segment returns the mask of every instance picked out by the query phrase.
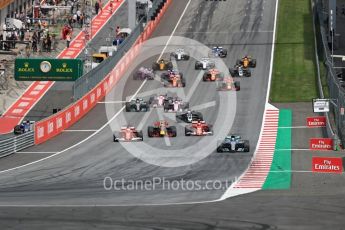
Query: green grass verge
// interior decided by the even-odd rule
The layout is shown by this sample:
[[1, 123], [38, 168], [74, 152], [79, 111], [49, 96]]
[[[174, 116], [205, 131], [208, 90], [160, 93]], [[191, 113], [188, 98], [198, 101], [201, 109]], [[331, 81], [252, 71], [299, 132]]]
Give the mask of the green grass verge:
[[[279, 128], [278, 131], [277, 140], [275, 148], [276, 148], [270, 171], [262, 188], [265, 189], [289, 189], [291, 184], [291, 128]], [[281, 109], [279, 112], [279, 124], [278, 122], [279, 127], [292, 127], [292, 111], [288, 109]]]
[[271, 102], [294, 102], [309, 101], [313, 98], [318, 97], [317, 84], [317, 75], [315, 67], [314, 42], [312, 18], [310, 0], [280, 0], [279, 5], [275, 51], [274, 55], [273, 76], [270, 97]]

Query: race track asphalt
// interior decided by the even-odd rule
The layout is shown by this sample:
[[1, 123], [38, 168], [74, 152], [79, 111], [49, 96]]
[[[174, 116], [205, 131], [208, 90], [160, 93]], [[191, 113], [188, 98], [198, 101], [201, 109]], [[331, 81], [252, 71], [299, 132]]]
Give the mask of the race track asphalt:
[[[274, 18], [275, 0], [265, 1], [258, 0], [246, 2], [233, 0], [229, 1], [211, 2], [200, 0], [192, 0], [178, 26], [174, 35], [192, 38], [208, 46], [220, 45], [228, 49], [229, 56], [224, 60], [227, 67], [234, 65], [236, 59], [248, 53], [259, 60], [251, 78], [241, 79], [241, 91], [236, 93], [236, 102], [226, 101], [236, 106], [234, 123], [228, 127], [228, 117], [222, 117], [226, 110], [234, 110], [235, 108], [219, 104], [223, 97], [229, 97], [216, 93], [214, 83], [198, 83], [190, 100], [191, 107], [215, 101], [215, 107], [202, 110], [207, 121], [220, 128], [227, 128], [229, 133], [239, 134], [251, 142], [251, 153], [224, 154], [213, 153], [201, 160], [189, 165], [177, 167], [165, 167], [149, 164], [129, 154], [120, 143], [112, 143], [112, 130], [106, 127], [81, 144], [50, 158], [21, 168], [0, 174], [0, 205], [118, 205], [163, 204], [212, 201], [221, 197], [227, 187], [226, 183], [241, 175], [248, 166], [258, 139], [266, 97], [269, 72]], [[206, 189], [187, 191], [180, 188], [176, 190], [167, 190], [160, 186], [153, 190], [117, 191], [113, 190], [107, 191], [102, 187], [104, 177], [137, 181], [151, 181], [160, 178], [171, 182], [183, 180], [200, 181], [203, 187], [207, 181], [218, 181], [223, 185], [223, 189]], [[92, 132], [65, 132], [47, 143], [24, 150], [28, 152], [52, 152], [60, 151], [84, 138]], [[182, 13], [189, 1], [178, 0], [174, 1], [152, 36], [170, 36]], [[71, 129], [99, 129], [107, 120], [104, 104], [100, 104]], [[197, 137], [188, 139], [183, 136], [183, 127], [178, 125], [178, 137], [171, 141], [171, 148], [183, 150], [187, 145], [193, 144], [201, 152], [204, 146], [198, 145], [203, 139]], [[194, 82], [200, 72], [194, 70], [194, 62], [192, 58], [189, 62], [178, 63], [179, 70], [183, 72], [187, 79], [186, 95], [191, 90]], [[124, 86], [124, 94], [119, 96], [125, 98], [135, 92], [142, 82], [131, 80], [131, 74], [128, 79], [124, 77], [112, 91], [117, 92]], [[139, 125], [144, 113], [130, 114], [123, 114], [134, 126]], [[158, 81], [145, 83], [138, 94], [162, 87]], [[146, 141], [155, 148], [167, 149], [164, 139]], [[175, 158], [163, 157], [162, 164], [171, 161], [181, 165], [186, 159], [182, 156]], [[153, 112], [143, 124], [143, 130], [146, 130], [146, 126], [158, 118]], [[150, 57], [142, 63], [150, 65], [156, 57]], [[35, 153], [31, 153], [33, 158], [38, 159]], [[192, 157], [199, 157], [196, 151]], [[215, 119], [218, 115], [222, 119]]]
[[[175, 229], [284, 229], [288, 230], [323, 229], [344, 229], [345, 222], [343, 216], [345, 207], [343, 179], [345, 174], [334, 175], [328, 174], [312, 174], [303, 171], [310, 162], [303, 156], [303, 152], [293, 152], [293, 176], [291, 189], [286, 191], [261, 191], [228, 199], [221, 202], [198, 204], [140, 206], [141, 203], [168, 203], [212, 200], [220, 196], [220, 191], [192, 192], [173, 191], [135, 192], [112, 191], [108, 192], [101, 191], [103, 176], [110, 176], [117, 178], [126, 177], [134, 180], [151, 178], [156, 175], [169, 178], [202, 179], [218, 179], [225, 178], [229, 180], [246, 166], [252, 154], [223, 155], [214, 153], [202, 161], [187, 167], [171, 168], [162, 168], [147, 164], [133, 157], [111, 141], [111, 130], [107, 127], [82, 145], [47, 160], [10, 172], [0, 173], [0, 204], [5, 206], [0, 208], [0, 217], [1, 229]], [[272, 34], [268, 34], [272, 29], [274, 5], [275, 1], [240, 1], [210, 2], [192, 0], [188, 13], [182, 20], [175, 34], [198, 39], [210, 45], [214, 42], [209, 35], [217, 31], [217, 39], [229, 39], [219, 35], [219, 31], [229, 28], [231, 38], [223, 45], [231, 50], [230, 57], [225, 61], [232, 62], [246, 51], [258, 58], [260, 62], [252, 78], [240, 80], [242, 91], [237, 94], [237, 107], [235, 120], [231, 132], [239, 133], [251, 140], [251, 149], [254, 149], [260, 125], [267, 84], [269, 61], [270, 45]], [[44, 144], [25, 151], [60, 151], [90, 135], [88, 132], [67, 132]], [[105, 123], [106, 119], [104, 105], [100, 104], [71, 129], [97, 129]], [[187, 1], [175, 0], [172, 6], [156, 31], [155, 36], [169, 34], [178, 20], [171, 16], [180, 15]], [[49, 155], [43, 153], [22, 153], [16, 160], [20, 164]], [[139, 82], [124, 81], [128, 94], [132, 95]], [[294, 131], [297, 137], [293, 139], [294, 147], [306, 148], [307, 144], [298, 139], [298, 129]], [[16, 164], [4, 157], [0, 164], [4, 170]], [[256, 29], [255, 35], [241, 31], [252, 29], [259, 19], [263, 12], [262, 21]], [[293, 118], [293, 125], [304, 125], [304, 118], [296, 114]], [[179, 69], [193, 75], [193, 62], [190, 69], [182, 63]], [[132, 115], [135, 124], [141, 118], [138, 114]], [[52, 206], [48, 203], [71, 205], [71, 207]], [[214, 100], [210, 91], [202, 91], [207, 93], [207, 99]], [[145, 91], [154, 87], [151, 83], [141, 89]], [[33, 204], [28, 207], [8, 207], [25, 204]], [[237, 161], [237, 170], [233, 171], [235, 156]], [[114, 204], [126, 206], [105, 207], [104, 204], [110, 205]], [[92, 206], [75, 206], [76, 202]], [[163, 147], [162, 141], [151, 141]], [[198, 98], [193, 96], [193, 103], [199, 103]], [[212, 119], [212, 111], [207, 114], [207, 119]], [[201, 89], [207, 90], [207, 86], [200, 84]], [[197, 11], [198, 7], [211, 10]], [[265, 2], [262, 12], [259, 5]], [[20, 156], [29, 159], [21, 160]], [[304, 112], [303, 116], [309, 115]]]

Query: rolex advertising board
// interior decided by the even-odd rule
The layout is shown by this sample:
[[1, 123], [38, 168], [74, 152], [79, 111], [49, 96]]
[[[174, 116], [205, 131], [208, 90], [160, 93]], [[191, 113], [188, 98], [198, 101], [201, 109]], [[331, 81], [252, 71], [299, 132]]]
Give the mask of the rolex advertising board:
[[83, 75], [83, 63], [81, 59], [57, 59], [39, 58], [35, 59], [15, 58], [15, 67], [14, 72], [15, 80], [20, 81], [74, 81], [78, 78]]

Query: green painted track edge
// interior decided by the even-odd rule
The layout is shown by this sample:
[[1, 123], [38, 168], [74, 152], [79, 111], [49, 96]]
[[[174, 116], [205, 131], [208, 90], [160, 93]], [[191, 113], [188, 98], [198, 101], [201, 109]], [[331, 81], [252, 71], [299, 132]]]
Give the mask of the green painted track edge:
[[[262, 189], [266, 190], [273, 189], [289, 189], [291, 185], [291, 128], [287, 128], [281, 129], [279, 127], [292, 127], [292, 111], [289, 109], [281, 109], [279, 112], [279, 117], [277, 137], [274, 155], [270, 170], [264, 184], [263, 183]], [[278, 150], [283, 149], [285, 150]]]

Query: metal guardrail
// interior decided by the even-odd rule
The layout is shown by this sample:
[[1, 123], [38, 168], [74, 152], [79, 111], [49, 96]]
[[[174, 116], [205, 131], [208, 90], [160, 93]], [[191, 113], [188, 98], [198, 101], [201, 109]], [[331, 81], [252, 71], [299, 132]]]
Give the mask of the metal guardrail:
[[29, 131], [29, 132], [10, 138], [0, 141], [0, 157], [8, 156], [8, 155], [12, 154], [29, 147], [34, 145], [34, 131]]
[[[141, 20], [131, 33], [118, 48], [114, 55], [101, 62], [99, 65], [75, 81], [74, 86], [73, 92], [74, 96], [74, 100], [77, 100], [81, 98], [85, 95], [92, 89], [107, 76], [120, 60], [124, 55], [133, 45], [137, 39], [144, 30], [143, 20]], [[148, 19], [150, 20], [152, 16], [156, 13], [157, 9], [164, 4], [167, 0], [157, 0], [153, 2], [152, 7], [148, 13]]]
[[314, 0], [314, 17], [316, 28], [316, 34], [318, 57], [322, 61], [326, 71], [325, 76], [328, 85], [329, 91], [329, 96], [333, 102], [330, 105], [330, 112], [327, 117], [330, 124], [333, 124], [334, 127], [327, 127], [327, 134], [332, 135], [335, 140], [339, 138], [344, 147], [345, 144], [345, 116], [341, 114], [340, 108], [345, 108], [345, 90], [342, 85], [337, 76], [337, 74], [333, 66], [331, 56], [331, 52], [328, 46], [327, 39], [327, 17], [325, 17], [325, 12], [324, 10], [325, 6], [323, 0]]

